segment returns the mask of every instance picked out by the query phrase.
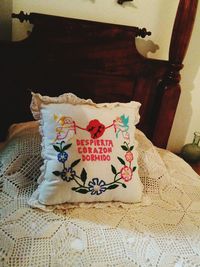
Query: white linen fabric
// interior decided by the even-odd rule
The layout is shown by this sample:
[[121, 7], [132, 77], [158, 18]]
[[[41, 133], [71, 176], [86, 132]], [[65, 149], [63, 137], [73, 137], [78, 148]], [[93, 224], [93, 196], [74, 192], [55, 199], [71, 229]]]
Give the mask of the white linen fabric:
[[40, 143], [41, 139], [36, 128], [32, 122], [21, 130], [16, 126], [15, 131], [0, 154], [0, 179], [1, 183], [0, 192], [1, 201], [0, 244], [1, 266], [22, 267], [35, 266], [39, 267], [46, 266], [60, 267], [89, 266], [128, 266], [132, 267], [139, 266], [171, 267], [178, 266], [200, 266], [200, 177], [184, 161], [168, 151], [155, 148], [140, 131], [136, 131], [136, 138], [138, 142], [138, 157], [139, 165], [144, 167], [139, 169], [140, 176], [144, 184], [145, 191], [152, 201], [138, 204], [124, 204], [120, 207], [113, 204], [108, 207], [104, 202], [94, 208], [90, 203], [77, 207], [69, 207], [62, 210], [62, 205], [47, 207], [53, 211], [47, 212], [30, 208], [27, 202], [37, 186], [36, 179], [40, 175], [39, 168], [42, 164]]
[[44, 160], [44, 164], [39, 181], [40, 185], [32, 197], [41, 204], [50, 205], [65, 203], [84, 202], [119, 201], [132, 203], [141, 201], [143, 187], [138, 174], [137, 155], [135, 136], [135, 125], [139, 120], [139, 115], [138, 111], [140, 106], [139, 102], [119, 103], [110, 103], [96, 104], [89, 100], [84, 100], [79, 98], [72, 94], [65, 94], [58, 97], [44, 97], [38, 94], [33, 94], [32, 104], [32, 108], [35, 118], [40, 118], [40, 127], [42, 138], [42, 155]]

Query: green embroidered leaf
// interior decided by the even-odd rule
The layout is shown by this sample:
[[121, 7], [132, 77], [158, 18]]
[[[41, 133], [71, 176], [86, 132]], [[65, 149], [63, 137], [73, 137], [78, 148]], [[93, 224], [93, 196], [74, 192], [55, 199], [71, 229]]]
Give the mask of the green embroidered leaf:
[[71, 190], [76, 191], [78, 188], [79, 187], [72, 187]]
[[132, 151], [134, 147], [134, 145], [132, 145], [129, 150]]
[[88, 189], [83, 188], [79, 188], [75, 191], [82, 194], [87, 194], [89, 192]]
[[121, 148], [126, 151], [128, 151], [128, 148], [126, 146], [122, 145]]
[[68, 149], [70, 147], [71, 147], [72, 144], [68, 144], [66, 145], [61, 149], [64, 151]]
[[53, 171], [52, 173], [56, 176], [60, 176], [61, 172], [59, 171]]
[[87, 179], [87, 173], [83, 167], [80, 177], [84, 185], [85, 185], [85, 183]]
[[117, 173], [116, 169], [112, 164], [111, 167], [113, 174], [116, 174]]
[[120, 185], [116, 184], [112, 184], [114, 185], [109, 185], [111, 186], [107, 187], [107, 189], [111, 190], [116, 188]]
[[123, 183], [122, 186], [125, 188], [127, 188], [126, 184]]
[[118, 157], [117, 157], [121, 164], [125, 165], [125, 162], [122, 158]]
[[61, 150], [58, 146], [54, 145], [53, 144], [54, 149], [58, 152], [61, 152]]
[[132, 171], [134, 172], [135, 171], [137, 167], [136, 166], [132, 168], [134, 169]]
[[71, 167], [72, 168], [76, 166], [80, 161], [82, 159], [77, 159], [79, 160], [74, 160], [76, 161], [72, 162]]

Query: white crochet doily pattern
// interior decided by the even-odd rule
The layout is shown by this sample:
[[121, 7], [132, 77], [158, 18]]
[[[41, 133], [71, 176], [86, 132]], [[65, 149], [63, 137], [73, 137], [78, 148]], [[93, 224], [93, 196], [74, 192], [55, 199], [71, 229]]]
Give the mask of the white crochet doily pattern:
[[121, 267], [149, 266], [177, 267], [200, 266], [200, 179], [187, 164], [171, 153], [165, 150], [155, 149], [142, 133], [137, 132], [140, 173], [141, 179], [144, 185], [146, 201], [141, 204], [107, 205], [84, 205], [80, 207], [60, 206], [50, 212], [46, 212], [36, 208], [30, 208], [27, 203], [32, 193], [37, 187], [36, 179], [40, 173], [39, 169], [42, 164], [39, 133], [38, 128], [30, 125], [22, 130], [16, 130], [0, 154], [0, 187], [1, 209], [0, 236], [0, 266], [26, 267], [35, 266], [71, 267], [87, 266], [102, 267], [106, 266]]

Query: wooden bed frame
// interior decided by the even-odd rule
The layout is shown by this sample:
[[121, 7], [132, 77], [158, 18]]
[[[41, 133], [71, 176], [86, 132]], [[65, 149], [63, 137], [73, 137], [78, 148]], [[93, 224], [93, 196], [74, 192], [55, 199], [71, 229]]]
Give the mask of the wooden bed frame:
[[97, 102], [109, 102], [118, 101], [123, 102], [134, 100], [141, 102], [142, 106], [140, 110], [141, 120], [138, 126], [158, 147], [166, 147], [174, 117], [180, 93], [180, 71], [190, 38], [193, 26], [198, 0], [180, 0], [172, 33], [169, 52], [169, 60], [162, 60], [148, 59], [140, 55], [136, 49], [134, 39], [139, 36], [144, 37], [151, 34], [144, 29], [133, 27], [88, 21], [33, 13], [29, 15], [23, 13], [13, 14], [13, 18], [18, 18], [22, 23], [25, 19], [34, 25], [33, 30], [27, 39], [19, 42], [0, 42], [0, 62], [1, 84], [0, 111], [0, 141], [5, 138], [8, 127], [13, 123], [33, 120], [29, 108], [31, 97], [30, 90], [51, 96], [55, 96], [65, 92], [72, 92], [81, 97], [90, 98]]

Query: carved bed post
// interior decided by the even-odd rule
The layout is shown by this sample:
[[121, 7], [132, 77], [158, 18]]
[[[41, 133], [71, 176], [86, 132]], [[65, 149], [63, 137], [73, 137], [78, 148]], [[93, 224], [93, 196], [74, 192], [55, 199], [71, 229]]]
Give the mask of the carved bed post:
[[[161, 109], [159, 110], [158, 117], [155, 127], [154, 135], [152, 140], [156, 142], [157, 145], [164, 148], [166, 147], [168, 138], [171, 130], [171, 126], [173, 122], [175, 114], [177, 104], [179, 99], [180, 93], [180, 87], [179, 83], [181, 78], [179, 73], [183, 66], [182, 62], [183, 62], [191, 36], [197, 8], [198, 0], [180, 0], [179, 3], [175, 20], [171, 39], [169, 53], [169, 63], [170, 63], [168, 72], [164, 80], [160, 84], [158, 88], [159, 92], [161, 95]], [[164, 134], [165, 138], [162, 138]]]

